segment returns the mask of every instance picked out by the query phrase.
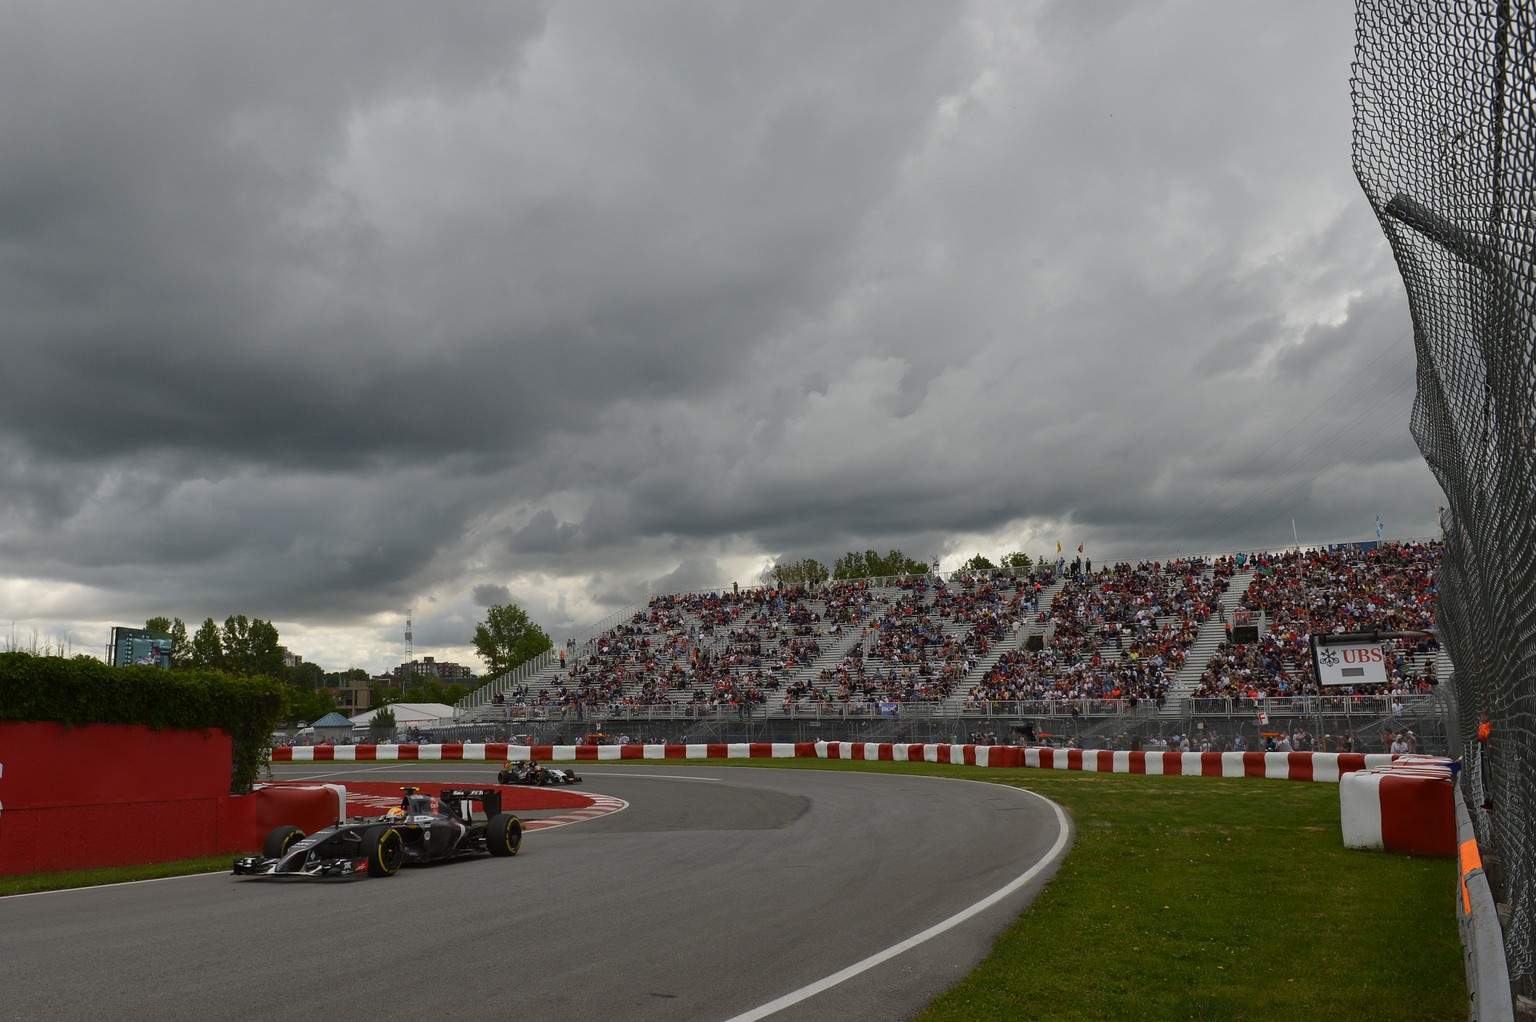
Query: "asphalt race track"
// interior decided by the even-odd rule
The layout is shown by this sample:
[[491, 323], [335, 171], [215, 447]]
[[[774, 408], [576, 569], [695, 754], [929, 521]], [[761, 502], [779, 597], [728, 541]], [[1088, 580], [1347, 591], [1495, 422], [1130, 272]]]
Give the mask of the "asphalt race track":
[[[406, 869], [394, 878], [334, 883], [254, 883], [219, 874], [0, 899], [0, 957], [7, 981], [0, 1019], [251, 1019], [451, 1016], [540, 1020], [883, 1020], [907, 1018], [970, 971], [1048, 878], [1070, 841], [1068, 818], [1044, 799], [1007, 786], [917, 776], [666, 764], [589, 766], [580, 791], [621, 797], [630, 807], [599, 819], [527, 833], [520, 856]], [[282, 779], [492, 782], [494, 764], [338, 764], [280, 766]]]

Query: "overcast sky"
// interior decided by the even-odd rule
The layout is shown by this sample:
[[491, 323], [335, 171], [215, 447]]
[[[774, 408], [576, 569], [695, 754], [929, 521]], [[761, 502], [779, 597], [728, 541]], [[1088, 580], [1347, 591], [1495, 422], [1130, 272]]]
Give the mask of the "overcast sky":
[[973, 554], [1076, 552], [1119, 560], [1349, 540], [1434, 536], [1440, 493], [1408, 433], [1415, 371], [1402, 281], [1350, 168], [1352, 8], [1338, 0], [1135, 2], [382, 3], [0, 2], [0, 602], [7, 645], [101, 654], [111, 626], [245, 614], [274, 621], [287, 647], [326, 668], [383, 670], [403, 660], [406, 611], [414, 607], [414, 652], [481, 667], [469, 640], [488, 603], [516, 601], [559, 643], [650, 592], [754, 582], [771, 562], [893, 548], [952, 567]]

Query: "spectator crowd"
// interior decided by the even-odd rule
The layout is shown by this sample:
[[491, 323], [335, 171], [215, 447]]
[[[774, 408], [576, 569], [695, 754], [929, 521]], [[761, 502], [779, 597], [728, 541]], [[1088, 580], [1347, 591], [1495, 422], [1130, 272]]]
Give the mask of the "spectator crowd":
[[[1200, 699], [1251, 700], [1320, 693], [1308, 650], [1312, 631], [1427, 631], [1433, 623], [1438, 544], [1412, 543], [1100, 565], [1082, 559], [1025, 573], [964, 572], [906, 577], [876, 587], [866, 580], [658, 595], [626, 621], [580, 644], [570, 640], [559, 654], [559, 674], [537, 677], [495, 693], [506, 716], [548, 719], [620, 718], [646, 707], [667, 706], [684, 715], [746, 714], [763, 705], [791, 714], [804, 711], [899, 715], [907, 704], [953, 702], [966, 709], [1032, 712], [1048, 701], [1070, 700], [1093, 712], [1165, 701], [1203, 628], [1224, 627], [1227, 637], [1203, 665], [1192, 695]], [[1395, 641], [1386, 686], [1364, 693], [1390, 699], [1426, 690], [1435, 684], [1432, 639]], [[1234, 641], [1233, 624], [1257, 624], [1257, 641]], [[1253, 576], [1240, 600], [1227, 596], [1237, 574]]]

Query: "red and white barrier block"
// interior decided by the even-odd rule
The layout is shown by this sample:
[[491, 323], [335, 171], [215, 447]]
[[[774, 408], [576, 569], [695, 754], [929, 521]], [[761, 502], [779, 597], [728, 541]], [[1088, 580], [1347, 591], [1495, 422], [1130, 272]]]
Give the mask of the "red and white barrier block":
[[1154, 775], [1277, 779], [1336, 783], [1346, 774], [1391, 762], [1390, 754], [1298, 752], [1184, 752], [1128, 751], [1023, 748], [1023, 766], [1045, 769]]
[[924, 743], [801, 742], [797, 743], [723, 743], [672, 745], [619, 745], [615, 746], [484, 744], [467, 743], [291, 747], [273, 749], [272, 760], [280, 762], [433, 761], [490, 762], [536, 760], [552, 762], [594, 762], [652, 760], [802, 758], [958, 764], [997, 768], [1029, 768], [1154, 775], [1281, 779], [1338, 783], [1343, 776], [1393, 762], [1389, 754], [1244, 752], [1200, 753], [1088, 750]]
[[1340, 799], [1343, 840], [1346, 847], [1389, 851], [1401, 854], [1450, 858], [1458, 854], [1454, 802], [1454, 766], [1451, 760], [1425, 756], [1400, 757], [1389, 765], [1348, 774], [1340, 779]]

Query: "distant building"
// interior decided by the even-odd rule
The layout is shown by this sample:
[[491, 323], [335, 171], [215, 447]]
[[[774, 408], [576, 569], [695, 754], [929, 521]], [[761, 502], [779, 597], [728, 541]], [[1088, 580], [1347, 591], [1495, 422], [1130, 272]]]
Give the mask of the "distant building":
[[282, 655], [285, 667], [292, 668], [300, 666], [303, 662], [303, 656], [289, 652], [285, 647], [279, 647], [279, 651]]
[[396, 688], [401, 688], [414, 677], [435, 678], [446, 684], [463, 683], [473, 678], [473, 671], [469, 668], [452, 662], [438, 663], [431, 655], [407, 663], [403, 663], [389, 672]]
[[364, 712], [371, 708], [372, 700], [369, 680], [353, 677], [338, 679], [333, 676], [327, 678], [327, 686], [332, 695], [338, 711], [350, 717], [358, 713]]

